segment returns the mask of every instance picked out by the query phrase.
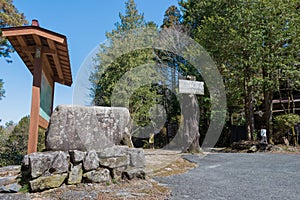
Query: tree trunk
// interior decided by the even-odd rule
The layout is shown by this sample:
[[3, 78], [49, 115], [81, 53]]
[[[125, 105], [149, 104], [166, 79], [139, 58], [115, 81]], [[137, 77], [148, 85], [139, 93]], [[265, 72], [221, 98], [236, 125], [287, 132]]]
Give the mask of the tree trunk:
[[[285, 114], [287, 114], [287, 111], [282, 101], [282, 96], [280, 88], [277, 89], [279, 90], [277, 90], [279, 94], [280, 106], [281, 104], [282, 109], [283, 109]], [[278, 80], [278, 82], [279, 82], [279, 81]]]
[[295, 102], [292, 89], [291, 88], [290, 93], [292, 104], [292, 113], [295, 114]]
[[[273, 90], [269, 87], [265, 85], [263, 85], [264, 99], [264, 106], [265, 110], [264, 117], [264, 125], [267, 130], [267, 142], [273, 144], [272, 132], [273, 132], [272, 122], [273, 104], [272, 106], [273, 94]], [[262, 68], [263, 72], [263, 78], [264, 80], [268, 80], [271, 79], [270, 75], [266, 67], [264, 67]], [[288, 111], [289, 113], [289, 109], [288, 107]]]
[[199, 108], [196, 96], [194, 95], [183, 94], [183, 100], [181, 108], [182, 115], [184, 116], [183, 125], [183, 132], [182, 130], [183, 136], [183, 152], [198, 153], [202, 152], [199, 143], [200, 134], [199, 131]]
[[251, 80], [251, 78], [246, 75], [247, 71], [246, 69], [245, 76], [245, 114], [246, 120], [247, 138], [249, 140], [253, 140], [253, 134], [255, 129], [254, 124], [254, 117], [253, 94], [253, 87], [250, 82]]
[[267, 130], [267, 138], [269, 143], [273, 143], [272, 134], [273, 127], [272, 126], [272, 106], [273, 92], [271, 91], [266, 91], [265, 89], [264, 94], [264, 102], [266, 111], [265, 112], [264, 120], [264, 124]]

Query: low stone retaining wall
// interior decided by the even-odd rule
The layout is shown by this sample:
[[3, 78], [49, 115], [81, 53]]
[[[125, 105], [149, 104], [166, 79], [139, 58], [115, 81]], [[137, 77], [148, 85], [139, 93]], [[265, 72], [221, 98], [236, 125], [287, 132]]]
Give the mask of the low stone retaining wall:
[[0, 168], [0, 192], [3, 193], [18, 192], [21, 188], [22, 186], [18, 183], [21, 177], [21, 166], [8, 166]]
[[[22, 164], [21, 175], [20, 174], [20, 167], [16, 167], [14, 174], [8, 175], [3, 174], [2, 178], [0, 177], [0, 192], [18, 192], [21, 187], [17, 180], [22, 177], [23, 182], [29, 183], [31, 192], [35, 192], [60, 187], [63, 183], [71, 185], [82, 183], [101, 183], [110, 182], [114, 180], [127, 179], [131, 180], [136, 178], [145, 179], [145, 174], [144, 170], [145, 164], [145, 157], [143, 149], [128, 148], [127, 146], [114, 146], [105, 149], [99, 153], [94, 150], [86, 152], [75, 150], [71, 150], [67, 152], [61, 151], [54, 151], [33, 153], [25, 156]], [[1, 167], [0, 169], [0, 175], [1, 177]]]
[[[130, 179], [138, 178], [145, 179], [145, 174], [144, 170], [145, 164], [145, 157], [143, 149], [129, 148], [133, 147], [130, 134], [131, 124], [130, 114], [127, 108], [97, 107], [91, 107], [68, 105], [62, 105], [57, 107], [51, 116], [45, 142], [47, 151], [34, 153], [25, 156], [23, 160], [22, 167], [9, 167], [0, 169], [0, 192], [18, 192], [22, 186], [18, 183], [22, 180], [23, 185], [29, 184], [31, 193], [59, 187], [63, 184], [67, 184], [71, 185], [81, 183], [98, 183], [109, 182], [120, 179]], [[126, 146], [116, 146], [124, 143]]]

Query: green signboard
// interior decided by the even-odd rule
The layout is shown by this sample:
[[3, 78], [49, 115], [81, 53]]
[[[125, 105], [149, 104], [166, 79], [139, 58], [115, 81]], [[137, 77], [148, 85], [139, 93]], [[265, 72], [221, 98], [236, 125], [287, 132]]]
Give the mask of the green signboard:
[[44, 73], [42, 73], [41, 87], [40, 94], [40, 116], [44, 118], [45, 120], [49, 121], [51, 113], [52, 101], [52, 88]]

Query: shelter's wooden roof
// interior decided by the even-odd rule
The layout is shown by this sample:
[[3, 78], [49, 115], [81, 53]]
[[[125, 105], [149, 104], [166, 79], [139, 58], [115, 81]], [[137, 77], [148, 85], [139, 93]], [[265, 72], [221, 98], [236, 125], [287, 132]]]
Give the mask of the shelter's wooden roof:
[[38, 26], [19, 26], [21, 27], [1, 28], [2, 35], [6, 37], [10, 42], [32, 74], [33, 74], [34, 70], [34, 62], [36, 47], [42, 47], [42, 51], [44, 58], [42, 63], [48, 70], [54, 81], [66, 85], [71, 86], [72, 82], [72, 76], [70, 64], [70, 60], [68, 50], [67, 40], [66, 36], [56, 33]]

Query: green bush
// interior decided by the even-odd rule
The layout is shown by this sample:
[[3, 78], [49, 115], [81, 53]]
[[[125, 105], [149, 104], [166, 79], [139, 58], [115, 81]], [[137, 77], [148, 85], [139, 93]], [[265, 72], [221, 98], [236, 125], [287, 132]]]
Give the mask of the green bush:
[[[19, 122], [14, 128], [12, 132], [7, 138], [6, 140], [2, 141], [1, 147], [0, 158], [0, 166], [14, 165], [18, 165], [21, 164], [23, 158], [27, 153], [27, 147], [29, 128], [29, 116], [27, 116], [22, 118]], [[42, 151], [45, 147], [44, 143], [45, 137], [45, 131], [41, 129], [39, 129], [38, 151]]]
[[0, 164], [1, 166], [10, 165], [15, 165], [20, 164], [25, 154], [27, 149], [26, 144], [28, 136], [29, 128], [29, 116], [28, 118], [27, 116], [22, 118], [19, 122], [14, 128], [12, 132], [8, 137], [4, 143], [4, 145], [1, 153], [0, 154]]
[[288, 131], [294, 127], [299, 123], [300, 123], [300, 116], [296, 114], [285, 114], [277, 116], [274, 119], [274, 138], [273, 138], [275, 143], [282, 143], [282, 137], [284, 137], [287, 131]]

